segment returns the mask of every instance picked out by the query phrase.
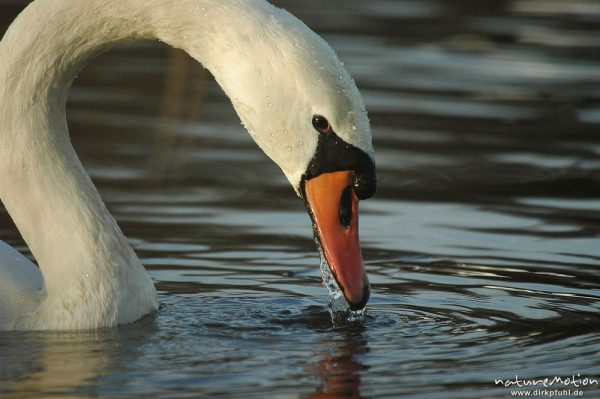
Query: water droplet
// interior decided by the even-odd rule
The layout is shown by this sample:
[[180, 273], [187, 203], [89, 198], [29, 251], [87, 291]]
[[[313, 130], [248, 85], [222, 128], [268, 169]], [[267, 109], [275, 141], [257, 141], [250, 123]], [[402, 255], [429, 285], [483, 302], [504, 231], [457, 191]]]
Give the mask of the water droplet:
[[361, 323], [364, 319], [364, 309], [357, 311], [353, 311], [349, 309], [349, 306], [344, 297], [343, 294], [331, 272], [325, 257], [321, 249], [319, 249], [321, 257], [320, 267], [324, 283], [328, 289], [329, 295], [329, 310], [331, 315], [332, 321], [335, 325], [350, 323]]

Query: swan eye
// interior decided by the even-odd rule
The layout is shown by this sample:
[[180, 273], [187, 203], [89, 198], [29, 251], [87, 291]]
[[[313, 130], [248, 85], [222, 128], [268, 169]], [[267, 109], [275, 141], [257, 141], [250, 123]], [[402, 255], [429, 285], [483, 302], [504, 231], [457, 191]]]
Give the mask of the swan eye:
[[314, 115], [312, 119], [312, 123], [315, 129], [321, 133], [325, 133], [326, 134], [332, 132], [332, 128], [330, 124], [326, 118], [320, 115]]

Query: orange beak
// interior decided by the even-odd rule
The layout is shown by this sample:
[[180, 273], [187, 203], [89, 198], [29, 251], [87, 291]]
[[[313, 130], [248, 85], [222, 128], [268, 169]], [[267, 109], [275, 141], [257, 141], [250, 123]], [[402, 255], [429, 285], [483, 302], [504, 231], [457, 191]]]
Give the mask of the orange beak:
[[322, 174], [305, 182], [305, 197], [313, 222], [316, 236], [331, 271], [351, 308], [356, 311], [364, 308], [369, 298], [369, 283], [363, 263], [358, 233], [358, 198], [352, 189], [352, 179], [355, 173], [351, 171], [343, 171]]

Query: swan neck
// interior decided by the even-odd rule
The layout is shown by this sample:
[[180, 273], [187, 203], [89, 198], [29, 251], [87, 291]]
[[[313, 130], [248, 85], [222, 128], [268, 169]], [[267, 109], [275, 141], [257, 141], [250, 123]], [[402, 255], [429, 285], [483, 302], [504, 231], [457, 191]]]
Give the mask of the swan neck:
[[3, 40], [1, 51], [6, 54], [8, 62], [2, 62], [2, 74], [11, 85], [7, 90], [28, 91], [29, 96], [21, 96], [28, 105], [47, 100], [65, 103], [72, 82], [84, 65], [103, 52], [117, 45], [142, 39], [157, 39], [192, 53], [195, 58], [202, 58], [202, 46], [190, 44], [189, 38], [196, 36], [205, 36], [210, 33], [208, 26], [200, 23], [198, 14], [212, 8], [212, 0], [187, 0], [172, 2], [157, 0], [37, 0], [24, 10], [7, 31]]
[[[239, 115], [244, 105], [238, 99], [239, 61], [249, 58], [236, 45], [249, 41], [252, 29], [260, 31], [275, 8], [261, 0], [36, 0], [25, 9], [9, 28], [0, 44], [0, 188], [0, 198], [40, 266], [44, 279], [44, 293], [38, 314], [53, 318], [39, 322], [43, 328], [92, 328], [133, 321], [157, 307], [156, 291], [152, 282], [118, 226], [108, 211], [71, 145], [66, 120], [65, 107], [70, 87], [78, 72], [94, 57], [116, 45], [140, 39], [157, 39], [184, 50], [210, 70], [232, 101]], [[251, 61], [244, 64], [243, 71], [255, 71]], [[246, 74], [243, 81], [251, 81]]]
[[[8, 30], [0, 45], [0, 80], [6, 83], [0, 90], [0, 151], [0, 197], [39, 264], [44, 277], [44, 298], [39, 311], [40, 315], [55, 315], [62, 310], [64, 324], [58, 327], [70, 328], [95, 327], [133, 321], [157, 306], [156, 294], [152, 283], [119, 227], [109, 213], [71, 145], [66, 122], [65, 106], [71, 84], [81, 68], [99, 54], [116, 45], [140, 39], [158, 39], [186, 51], [200, 61], [214, 66], [203, 44], [215, 30], [217, 22], [199, 24], [200, 13], [214, 11], [219, 2], [207, 0], [169, 2], [162, 0], [39, 0], [28, 6]], [[53, 325], [53, 320], [45, 320], [44, 325]]]

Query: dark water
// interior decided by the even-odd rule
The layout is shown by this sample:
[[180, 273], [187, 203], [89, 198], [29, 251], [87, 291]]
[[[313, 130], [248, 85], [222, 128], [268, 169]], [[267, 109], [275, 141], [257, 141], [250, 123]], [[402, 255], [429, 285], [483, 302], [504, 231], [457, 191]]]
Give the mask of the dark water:
[[[159, 313], [134, 324], [92, 333], [0, 333], [0, 397], [136, 397], [177, 398], [218, 397], [269, 398], [509, 398], [512, 390], [495, 384], [494, 379], [600, 376], [600, 2], [590, 0], [432, 1], [354, 0], [303, 1], [280, 0], [276, 3], [298, 15], [333, 45], [358, 83], [371, 114], [381, 186], [375, 198], [362, 203], [361, 236], [373, 293], [363, 325], [334, 326], [329, 318], [308, 216], [278, 169], [257, 149], [211, 76], [182, 53], [148, 42], [119, 48], [99, 58], [79, 76], [70, 98], [69, 117], [73, 143], [109, 207], [157, 284], [162, 305]], [[0, 239], [26, 250], [4, 210], [0, 214]], [[3, 30], [24, 3], [15, 0], [0, 4]], [[587, 398], [600, 397], [598, 383], [579, 388]]]

